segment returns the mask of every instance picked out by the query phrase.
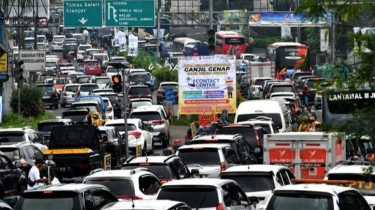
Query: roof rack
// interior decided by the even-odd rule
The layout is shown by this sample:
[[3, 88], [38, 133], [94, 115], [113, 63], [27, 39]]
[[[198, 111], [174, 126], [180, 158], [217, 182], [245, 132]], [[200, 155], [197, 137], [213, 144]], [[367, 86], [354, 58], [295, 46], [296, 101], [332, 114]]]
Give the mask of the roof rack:
[[170, 159], [174, 157], [177, 157], [177, 155], [173, 154], [169, 156], [164, 160], [164, 164], [165, 163]]
[[150, 171], [146, 168], [137, 168], [130, 171], [131, 176], [132, 175], [138, 172], [145, 171]]

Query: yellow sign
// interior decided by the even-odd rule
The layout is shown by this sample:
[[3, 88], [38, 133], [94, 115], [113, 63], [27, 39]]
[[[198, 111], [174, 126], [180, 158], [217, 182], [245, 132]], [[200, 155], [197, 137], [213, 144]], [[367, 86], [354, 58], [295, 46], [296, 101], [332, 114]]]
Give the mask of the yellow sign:
[[108, 154], [104, 156], [104, 167], [103, 165], [104, 170], [111, 170], [111, 154]]
[[90, 153], [90, 150], [86, 148], [82, 149], [60, 149], [48, 150], [44, 150], [41, 152], [45, 155], [50, 155], [67, 154], [85, 154]]
[[0, 58], [0, 73], [7, 73], [8, 71], [8, 53], [4, 53]]
[[136, 154], [135, 154], [137, 157], [142, 156], [142, 145], [141, 144], [137, 144], [136, 147]]

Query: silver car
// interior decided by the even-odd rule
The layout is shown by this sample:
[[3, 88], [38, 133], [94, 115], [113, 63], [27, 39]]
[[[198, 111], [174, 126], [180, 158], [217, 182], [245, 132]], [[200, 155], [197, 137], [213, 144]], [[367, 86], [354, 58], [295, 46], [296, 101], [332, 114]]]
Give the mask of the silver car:
[[252, 79], [251, 78], [248, 90], [248, 95], [249, 99], [260, 99], [260, 90], [263, 86], [264, 82], [267, 80], [272, 80], [272, 78], [270, 77], [256, 77]]
[[76, 94], [79, 84], [65, 84], [62, 90], [61, 97], [61, 107], [64, 108], [67, 106], [65, 105], [71, 105], [74, 101], [75, 103], [75, 98]]
[[79, 84], [78, 89], [77, 87], [77, 92], [76, 97], [82, 96], [86, 96], [89, 95], [90, 92], [94, 89], [99, 89], [99, 88], [98, 84], [92, 83], [85, 83], [83, 84]]

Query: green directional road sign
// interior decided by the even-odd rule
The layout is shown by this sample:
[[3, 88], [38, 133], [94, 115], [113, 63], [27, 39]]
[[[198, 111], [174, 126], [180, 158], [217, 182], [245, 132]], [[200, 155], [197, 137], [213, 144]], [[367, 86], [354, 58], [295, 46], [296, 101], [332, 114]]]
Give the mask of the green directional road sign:
[[63, 3], [64, 8], [63, 12], [64, 20], [64, 27], [102, 27], [102, 1], [100, 0], [64, 0], [64, 5]]
[[155, 0], [105, 0], [105, 26], [112, 27], [125, 27], [123, 26], [132, 27], [155, 27], [155, 12], [156, 8], [155, 4]]

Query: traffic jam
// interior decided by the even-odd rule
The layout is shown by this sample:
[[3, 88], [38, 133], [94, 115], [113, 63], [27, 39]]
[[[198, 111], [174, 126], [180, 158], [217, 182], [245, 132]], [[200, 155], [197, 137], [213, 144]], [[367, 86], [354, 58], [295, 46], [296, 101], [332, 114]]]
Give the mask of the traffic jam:
[[[82, 34], [63, 33], [52, 37], [52, 48], [46, 56], [45, 70], [38, 72], [37, 87], [43, 92], [43, 103], [53, 112], [61, 107], [65, 110], [55, 119], [40, 121], [36, 130], [29, 127], [0, 129], [1, 154], [0, 195], [4, 202], [0, 203], [1, 209], [30, 210], [68, 209], [73, 210], [166, 209], [170, 210], [205, 209], [227, 210], [247, 209], [282, 210], [369, 210], [375, 207], [375, 193], [372, 179], [375, 174], [368, 163], [375, 158], [375, 151], [369, 138], [321, 131], [321, 122], [330, 122], [349, 114], [343, 109], [335, 113], [335, 106], [343, 100], [365, 100], [365, 98], [342, 94], [326, 83], [326, 78], [319, 76], [322, 69], [293, 70], [303, 56], [285, 61], [274, 71], [269, 52], [279, 53], [288, 57], [290, 52], [307, 53], [306, 46], [298, 43], [285, 46], [281, 43], [270, 44], [265, 59], [253, 54], [182, 57], [179, 61], [179, 82], [167, 81], [156, 84], [150, 71], [131, 67], [125, 57], [116, 56], [87, 42]], [[186, 127], [186, 134], [174, 140], [171, 134], [176, 128], [172, 123], [174, 109], [166, 103], [172, 95], [178, 103], [179, 115], [201, 111], [201, 115], [210, 115], [209, 120], [196, 120]], [[13, 63], [18, 63], [18, 47], [11, 50]], [[206, 105], [200, 105], [199, 88], [203, 91]], [[236, 105], [236, 89], [245, 99]], [[323, 91], [332, 88], [334, 96], [325, 97]], [[229, 38], [221, 32], [216, 32], [224, 39]], [[213, 107], [220, 107], [220, 112], [213, 112]], [[57, 57], [56, 51], [62, 51], [62, 57]], [[234, 120], [229, 120], [229, 114], [234, 114]], [[358, 90], [361, 97], [365, 93]], [[215, 100], [219, 96], [226, 99]]]

